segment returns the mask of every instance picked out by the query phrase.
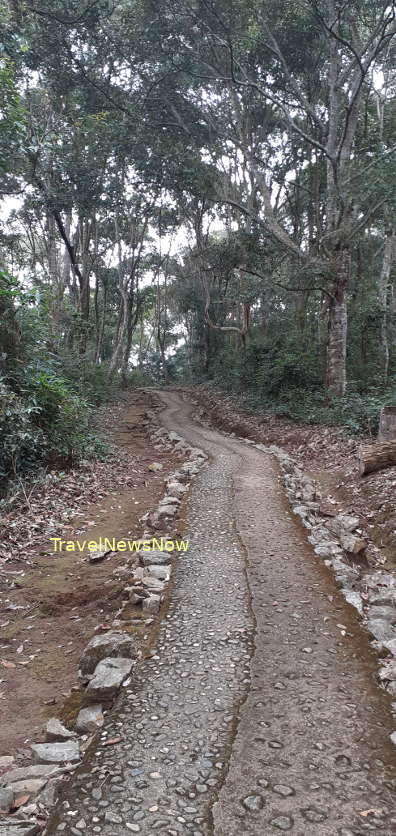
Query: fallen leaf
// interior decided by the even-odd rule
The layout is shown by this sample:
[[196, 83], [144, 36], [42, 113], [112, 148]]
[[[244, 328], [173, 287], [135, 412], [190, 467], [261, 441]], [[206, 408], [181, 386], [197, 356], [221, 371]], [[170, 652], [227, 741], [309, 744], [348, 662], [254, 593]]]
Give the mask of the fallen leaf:
[[363, 811], [359, 811], [359, 815], [364, 816], [362, 817], [367, 817], [372, 814], [375, 814], [380, 813], [380, 810], [374, 809], [370, 809]]
[[30, 794], [26, 794], [18, 797], [14, 800], [13, 807], [13, 809], [17, 809], [28, 802], [30, 798]]
[[15, 668], [16, 666], [13, 662], [6, 660], [1, 660], [1, 663], [3, 667], [8, 668]]

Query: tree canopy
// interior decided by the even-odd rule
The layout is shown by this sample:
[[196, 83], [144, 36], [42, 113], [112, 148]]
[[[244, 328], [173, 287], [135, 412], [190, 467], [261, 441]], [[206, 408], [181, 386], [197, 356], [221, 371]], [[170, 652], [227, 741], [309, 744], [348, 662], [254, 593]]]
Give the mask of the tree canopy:
[[[332, 417], [364, 411], [394, 398], [396, 313], [395, 288], [396, 4], [377, 0], [344, 3], [337, 0], [188, 0], [55, 0], [44, 4], [29, 0], [8, 0], [0, 12], [1, 55], [0, 72], [1, 310], [0, 347], [2, 400], [10, 414], [0, 430], [9, 447], [2, 464], [4, 474], [18, 471], [30, 448], [39, 459], [62, 449], [60, 425], [43, 418], [51, 397], [57, 419], [67, 421], [67, 403], [77, 410], [101, 397], [115, 381], [214, 380], [237, 391], [247, 391], [255, 402], [309, 418], [329, 409]], [[9, 440], [11, 419], [21, 412], [26, 438]], [[83, 440], [70, 438], [65, 448], [70, 456]], [[358, 428], [365, 422], [360, 417], [349, 422]]]

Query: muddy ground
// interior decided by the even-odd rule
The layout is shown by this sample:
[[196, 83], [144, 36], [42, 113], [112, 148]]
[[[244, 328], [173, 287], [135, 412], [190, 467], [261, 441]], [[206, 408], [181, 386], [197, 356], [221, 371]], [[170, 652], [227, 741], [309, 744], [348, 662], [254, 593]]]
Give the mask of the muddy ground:
[[[90, 564], [88, 550], [54, 554], [50, 536], [70, 540], [97, 540], [101, 537], [139, 538], [144, 530], [139, 518], [147, 511], [154, 508], [163, 494], [166, 479], [183, 459], [175, 453], [158, 450], [150, 440], [144, 424], [146, 410], [157, 405], [156, 395], [140, 392], [131, 394], [101, 412], [98, 420], [101, 433], [112, 446], [106, 462], [86, 463], [59, 478], [58, 473], [48, 474], [42, 483], [27, 485], [1, 520], [0, 591], [0, 755], [14, 755], [18, 764], [24, 763], [30, 756], [29, 743], [43, 738], [43, 728], [49, 716], [57, 716], [68, 723], [77, 714], [80, 697], [77, 684], [77, 669], [82, 650], [95, 631], [112, 621], [121, 603], [125, 580], [113, 574], [118, 566], [125, 563], [125, 553], [112, 554], [100, 564]], [[162, 471], [153, 472], [148, 468], [154, 461], [162, 464]]]

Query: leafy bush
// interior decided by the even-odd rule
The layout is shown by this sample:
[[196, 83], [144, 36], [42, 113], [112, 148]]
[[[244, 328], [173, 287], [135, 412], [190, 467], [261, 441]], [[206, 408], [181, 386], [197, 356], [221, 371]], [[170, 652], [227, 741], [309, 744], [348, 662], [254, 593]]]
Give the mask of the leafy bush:
[[10, 389], [4, 381], [0, 379], [0, 479], [4, 480], [9, 476], [16, 476], [23, 469], [31, 467], [41, 458], [45, 441], [45, 436], [42, 430], [35, 425], [34, 418], [39, 409], [35, 403], [30, 400], [27, 402]]
[[258, 337], [250, 341], [245, 352], [230, 344], [225, 346], [219, 351], [213, 364], [213, 381], [223, 389], [233, 392], [240, 396], [248, 407], [258, 411], [267, 410], [299, 422], [343, 425], [350, 433], [376, 435], [382, 406], [396, 403], [396, 383], [385, 391], [374, 390], [367, 392], [357, 390], [358, 384], [350, 384], [350, 390], [345, 397], [330, 399], [323, 388], [324, 358], [312, 352], [310, 346], [301, 344], [296, 335], [283, 335], [282, 338], [265, 339]]
[[138, 388], [148, 386], [153, 386], [154, 382], [153, 379], [149, 373], [139, 369], [133, 369], [128, 372], [125, 383], [126, 383], [126, 388]]
[[103, 444], [91, 430], [91, 410], [88, 403], [73, 392], [69, 384], [63, 379], [43, 371], [36, 372], [32, 367], [27, 367], [18, 382], [18, 391], [14, 391], [4, 379], [0, 381], [0, 477], [4, 484], [8, 477], [14, 477], [42, 463], [64, 466], [73, 464], [78, 458], [103, 455], [105, 448]]
[[64, 351], [52, 358], [52, 364], [56, 369], [58, 374], [67, 381], [71, 389], [83, 399], [94, 405], [107, 402], [114, 398], [118, 382], [116, 375], [110, 380], [108, 376], [108, 370], [107, 366], [95, 364], [83, 356], [74, 351]]
[[315, 392], [307, 392], [302, 390], [286, 393], [280, 398], [276, 400], [261, 400], [254, 391], [249, 390], [245, 395], [245, 404], [255, 411], [260, 411], [264, 409], [289, 418], [297, 422], [330, 425], [343, 425], [349, 433], [354, 435], [363, 434], [374, 436], [378, 433], [379, 416], [382, 406], [390, 404], [396, 404], [396, 393], [391, 390], [384, 394], [374, 393], [365, 395], [354, 392], [348, 393], [345, 397], [329, 399], [324, 390]]

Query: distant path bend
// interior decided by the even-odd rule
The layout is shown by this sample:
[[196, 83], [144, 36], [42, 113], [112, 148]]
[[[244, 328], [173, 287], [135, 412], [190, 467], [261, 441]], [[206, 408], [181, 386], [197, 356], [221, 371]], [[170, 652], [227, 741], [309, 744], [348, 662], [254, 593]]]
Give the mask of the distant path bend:
[[129, 688], [114, 711], [107, 730], [109, 736], [121, 734], [124, 742], [112, 748], [100, 746], [75, 779], [68, 795], [69, 808], [55, 818], [47, 833], [100, 834], [111, 836], [133, 832], [148, 836], [158, 833], [200, 836], [271, 836], [284, 831], [296, 836], [354, 836], [367, 833], [396, 834], [396, 758], [388, 736], [393, 729], [388, 699], [374, 683], [375, 659], [371, 656], [366, 635], [336, 589], [327, 570], [319, 562], [289, 510], [280, 485], [277, 464], [270, 455], [193, 422], [191, 405], [178, 392], [164, 391], [162, 423], [208, 453], [211, 457], [194, 481], [187, 523], [192, 548], [178, 562], [170, 610], [161, 627], [156, 656], [135, 669], [133, 689]]

